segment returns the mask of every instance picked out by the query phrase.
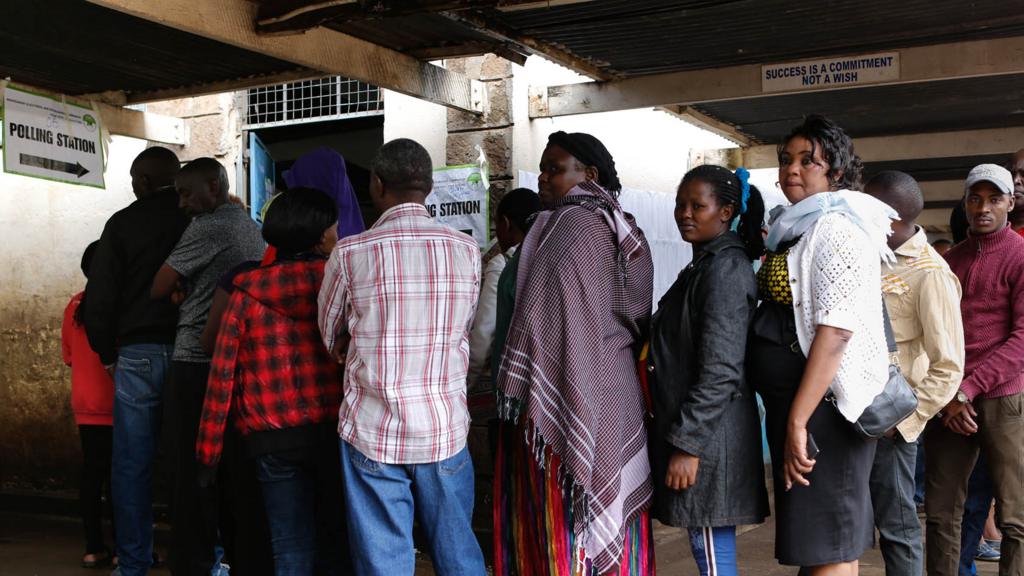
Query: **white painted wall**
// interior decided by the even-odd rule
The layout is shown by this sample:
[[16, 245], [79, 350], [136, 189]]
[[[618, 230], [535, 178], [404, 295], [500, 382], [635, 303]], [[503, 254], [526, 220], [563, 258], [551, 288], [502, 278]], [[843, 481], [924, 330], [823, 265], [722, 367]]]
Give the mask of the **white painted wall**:
[[523, 66], [514, 65], [514, 169], [536, 172], [549, 135], [559, 130], [590, 133], [601, 140], [608, 148], [615, 160], [620, 179], [625, 187], [673, 194], [687, 169], [690, 149], [727, 148], [737, 146], [726, 139], [687, 123], [667, 113], [650, 108], [636, 110], [529, 120], [529, 87], [585, 82], [590, 79], [552, 62], [532, 55]]
[[384, 124], [384, 143], [399, 138], [409, 138], [418, 142], [426, 148], [433, 162], [434, 167], [444, 167], [446, 161], [447, 111], [445, 107], [421, 100], [388, 90], [384, 90], [385, 119]]

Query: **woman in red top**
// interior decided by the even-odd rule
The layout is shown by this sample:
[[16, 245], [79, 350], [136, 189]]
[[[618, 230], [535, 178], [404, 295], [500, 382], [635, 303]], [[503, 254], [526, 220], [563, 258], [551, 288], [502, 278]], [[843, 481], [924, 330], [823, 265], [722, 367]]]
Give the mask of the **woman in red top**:
[[[83, 455], [83, 463], [80, 487], [80, 504], [86, 540], [86, 553], [81, 561], [84, 568], [104, 567], [112, 561], [111, 551], [105, 545], [102, 530], [102, 495], [105, 490], [109, 499], [112, 439], [113, 379], [89, 344], [82, 319], [85, 307], [84, 291], [73, 296], [65, 310], [62, 327], [62, 354], [64, 363], [71, 367], [72, 392], [71, 397], [72, 410], [79, 429]], [[86, 248], [81, 261], [81, 268], [86, 277], [98, 242], [94, 242]]]
[[340, 497], [341, 478], [336, 428], [342, 393], [342, 372], [322, 343], [317, 322], [317, 299], [327, 257], [337, 241], [337, 208], [328, 195], [314, 189], [296, 188], [279, 195], [268, 209], [263, 225], [262, 236], [277, 251], [275, 262], [238, 275], [218, 332], [196, 449], [198, 462], [203, 466], [200, 482], [213, 477], [222, 451], [224, 431], [229, 418], [242, 436], [241, 446], [245, 455], [256, 459], [271, 535], [276, 574], [314, 574], [314, 564], [320, 573], [351, 574]]

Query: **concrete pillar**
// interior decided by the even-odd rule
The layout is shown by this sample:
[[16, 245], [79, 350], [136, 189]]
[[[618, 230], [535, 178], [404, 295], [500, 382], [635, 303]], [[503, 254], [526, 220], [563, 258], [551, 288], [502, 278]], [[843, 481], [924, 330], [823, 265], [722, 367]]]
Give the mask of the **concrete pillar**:
[[[490, 164], [490, 219], [491, 223], [499, 201], [512, 186], [514, 179], [513, 154], [512, 63], [494, 55], [487, 55], [448, 62], [448, 68], [483, 82], [485, 89], [485, 112], [480, 116], [448, 108], [448, 135], [446, 149], [446, 161], [449, 166], [476, 162], [479, 154], [476, 147], [481, 146]], [[492, 514], [494, 461], [490, 444], [488, 423], [496, 417], [492, 391], [478, 391], [473, 398], [483, 400], [472, 411], [473, 420], [468, 442], [476, 470], [476, 492], [474, 526], [487, 558], [491, 557], [493, 526]], [[484, 258], [485, 262], [498, 250], [496, 245]]]

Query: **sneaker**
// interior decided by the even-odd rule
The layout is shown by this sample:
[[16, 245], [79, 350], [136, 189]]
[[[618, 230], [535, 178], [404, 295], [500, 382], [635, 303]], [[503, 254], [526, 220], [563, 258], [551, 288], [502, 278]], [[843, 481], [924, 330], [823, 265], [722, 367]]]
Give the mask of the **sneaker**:
[[985, 539], [985, 543], [998, 552], [1001, 552], [1001, 540], [993, 540]]
[[992, 562], [998, 562], [1000, 559], [1000, 552], [989, 545], [987, 541], [983, 541], [979, 545], [976, 552], [975, 559], [979, 561]]

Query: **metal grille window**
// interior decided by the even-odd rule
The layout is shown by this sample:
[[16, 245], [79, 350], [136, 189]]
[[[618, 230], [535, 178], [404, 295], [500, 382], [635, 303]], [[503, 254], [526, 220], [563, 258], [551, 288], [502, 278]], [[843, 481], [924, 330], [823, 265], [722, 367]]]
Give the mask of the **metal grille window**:
[[314, 122], [383, 114], [383, 101], [381, 89], [363, 82], [337, 76], [251, 89], [246, 92], [246, 124], [249, 129], [299, 123]]

